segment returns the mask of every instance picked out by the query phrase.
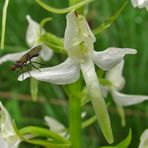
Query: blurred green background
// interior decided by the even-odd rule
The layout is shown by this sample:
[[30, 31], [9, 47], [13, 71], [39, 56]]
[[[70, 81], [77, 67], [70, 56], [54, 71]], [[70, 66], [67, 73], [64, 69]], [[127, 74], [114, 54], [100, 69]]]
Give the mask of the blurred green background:
[[[10, 71], [10, 67], [14, 64], [8, 61], [0, 66], [0, 99], [9, 111], [11, 115], [15, 120], [19, 128], [29, 125], [37, 125], [45, 127], [44, 118], [45, 115], [49, 115], [56, 118], [59, 121], [68, 126], [68, 99], [61, 86], [43, 82], [39, 82], [39, 100], [36, 102], [32, 102], [30, 94], [30, 83], [29, 79], [22, 82], [17, 81], [18, 73]], [[96, 50], [103, 50], [109, 47], [128, 47], [137, 49], [137, 55], [132, 55], [126, 56], [124, 74], [126, 81], [126, 85], [123, 91], [128, 94], [137, 94], [148, 95], [148, 53], [148, 12], [144, 9], [134, 9], [130, 2], [119, 17], [113, 24], [111, 27], [96, 36], [97, 40], [95, 47]], [[29, 13], [33, 19], [39, 22], [46, 17], [51, 17], [54, 19], [46, 24], [46, 30], [63, 38], [65, 27], [65, 15], [53, 14], [48, 12], [43, 9], [33, 0], [10, 0], [8, 11], [6, 31], [5, 49], [0, 51], [0, 56], [10, 53], [23, 50], [28, 48], [25, 38], [26, 29], [28, 25], [25, 16]], [[117, 113], [116, 108], [113, 102], [111, 102], [109, 109], [113, 131], [115, 138], [115, 144], [118, 143], [127, 136], [129, 128], [132, 128], [133, 135], [131, 145], [132, 148], [138, 146], [139, 142], [139, 138], [144, 129], [148, 128], [148, 103], [146, 102], [140, 104], [125, 108], [127, 127], [122, 127], [120, 123], [120, 118]], [[89, 9], [88, 19], [91, 23], [92, 29], [99, 26], [106, 18], [108, 18], [117, 11], [124, 1], [122, 0], [104, 0], [102, 1], [96, 0], [90, 4]], [[82, 131], [82, 148], [95, 148], [100, 145], [107, 145], [97, 124], [95, 123]], [[48, 3], [52, 6], [59, 8], [63, 8], [68, 6], [68, 0], [53, 0]], [[53, 59], [47, 64], [51, 66], [55, 65], [65, 60], [67, 57], [59, 54], [54, 54]], [[30, 147], [38, 148], [38, 146], [33, 146], [23, 143], [19, 146], [21, 148]], [[4, 2], [4, 0], [0, 1], [0, 16], [2, 16], [2, 9]], [[91, 116], [92, 110], [91, 105], [83, 109], [88, 111]]]

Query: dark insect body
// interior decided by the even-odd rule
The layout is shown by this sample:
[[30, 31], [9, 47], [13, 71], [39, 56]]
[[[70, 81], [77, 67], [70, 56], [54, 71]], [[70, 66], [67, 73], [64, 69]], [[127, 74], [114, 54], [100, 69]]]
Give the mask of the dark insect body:
[[25, 69], [25, 72], [26, 71], [28, 71], [28, 72], [30, 75], [29, 71], [27, 70], [26, 69], [25, 66], [29, 64], [30, 63], [32, 67], [35, 67], [33, 68], [40, 70], [38, 68], [33, 65], [33, 63], [41, 64], [37, 62], [32, 61], [34, 62], [30, 61], [33, 59], [31, 58], [38, 57], [40, 52], [42, 48], [41, 49], [41, 45], [37, 45], [39, 46], [36, 46], [30, 49], [30, 51], [29, 51], [17, 60], [14, 66], [12, 67], [11, 68], [12, 71], [15, 71], [16, 69], [20, 70]]

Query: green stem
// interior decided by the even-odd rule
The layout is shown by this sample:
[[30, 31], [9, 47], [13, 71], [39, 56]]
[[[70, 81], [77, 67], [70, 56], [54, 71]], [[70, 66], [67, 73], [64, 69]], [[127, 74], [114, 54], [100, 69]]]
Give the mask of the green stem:
[[70, 131], [70, 139], [72, 144], [72, 148], [81, 148], [81, 135], [80, 137], [81, 133], [81, 99], [78, 97], [72, 97], [72, 95], [69, 99], [69, 115]]
[[86, 0], [71, 6], [66, 8], [60, 9], [52, 7], [48, 5], [41, 0], [36, 0], [37, 3], [46, 10], [53, 13], [62, 14], [67, 13], [75, 9], [78, 9], [87, 4], [95, 0]]
[[32, 99], [33, 101], [37, 101], [38, 93], [38, 80], [37, 80], [33, 78], [31, 78], [31, 83], [30, 81], [31, 89], [31, 93]]
[[5, 34], [6, 24], [7, 10], [9, 2], [9, 0], [5, 0], [5, 2], [3, 7], [3, 11], [2, 14], [3, 12], [2, 17], [2, 26], [1, 39], [1, 49], [5, 48], [4, 47]]
[[42, 128], [34, 126], [27, 126], [29, 127], [25, 127], [19, 130], [19, 132], [21, 135], [30, 134], [37, 136], [39, 136], [46, 137], [47, 139], [47, 137], [52, 138], [57, 141], [63, 143], [69, 143], [69, 141], [65, 139], [65, 138], [54, 132], [47, 129]]
[[121, 120], [121, 125], [124, 127], [126, 124], [125, 116], [123, 107], [121, 105], [117, 105], [117, 110], [120, 116]]
[[125, 1], [121, 6], [111, 17], [107, 19], [98, 27], [93, 30], [93, 32], [95, 35], [98, 34], [111, 26], [114, 22], [119, 16], [122, 12], [128, 3], [128, 1]]

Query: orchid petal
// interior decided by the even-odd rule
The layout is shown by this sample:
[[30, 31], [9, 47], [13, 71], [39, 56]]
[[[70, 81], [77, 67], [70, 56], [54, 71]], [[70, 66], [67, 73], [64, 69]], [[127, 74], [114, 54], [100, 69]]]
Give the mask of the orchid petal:
[[141, 8], [148, 7], [148, 0], [132, 0], [131, 3], [132, 1], [133, 7], [135, 7]]
[[[95, 41], [96, 40], [88, 25], [87, 20], [86, 22], [85, 18], [78, 14], [77, 15], [75, 11], [73, 11], [67, 15], [67, 24], [65, 32], [64, 41], [64, 48], [67, 50], [69, 57], [76, 61], [78, 61], [83, 58], [84, 54], [88, 54], [92, 53], [92, 52], [94, 48], [93, 44]], [[85, 47], [85, 51], [82, 51], [80, 44], [83, 44]]]
[[109, 88], [108, 86], [102, 85], [100, 83], [100, 87], [103, 97], [106, 98], [110, 89]]
[[126, 106], [128, 106], [140, 103], [146, 100], [148, 100], [148, 96], [138, 95], [130, 95], [124, 94], [119, 92], [114, 89], [112, 91], [112, 95], [114, 100], [117, 105]]
[[9, 147], [13, 148], [17, 148], [20, 142], [20, 140], [18, 136], [16, 134], [11, 122], [11, 119], [9, 114], [5, 108], [0, 101], [0, 144], [3, 143], [4, 143], [5, 146], [9, 148]]
[[140, 138], [140, 143], [139, 148], [148, 148], [148, 129], [146, 129], [142, 134]]
[[109, 115], [107, 109], [102, 93], [100, 89], [99, 82], [96, 74], [94, 65], [93, 61], [89, 58], [84, 60], [86, 61], [82, 63], [81, 64], [81, 68], [84, 78], [88, 91], [93, 107], [96, 115], [96, 117], [99, 123], [101, 129], [105, 137], [109, 144], [113, 142], [113, 138], [111, 126]]
[[0, 138], [0, 148], [9, 148], [7, 143], [4, 139]]
[[141, 6], [143, 5], [145, 0], [131, 0], [134, 7]]
[[122, 75], [123, 68], [124, 64], [124, 60], [123, 59], [120, 63], [113, 68], [107, 72], [106, 76], [106, 80], [107, 79], [112, 82], [113, 87], [117, 88], [115, 89], [117, 90], [121, 90], [123, 87], [125, 83], [125, 80], [123, 76]]
[[10, 118], [9, 114], [5, 108], [0, 101], [0, 138], [2, 136], [9, 135], [13, 135], [15, 133], [11, 122], [11, 118]]
[[127, 48], [119, 48], [111, 47], [109, 48], [104, 51], [100, 52], [96, 52], [94, 51], [92, 58], [95, 64], [99, 67], [104, 70], [109, 70], [118, 64], [123, 58], [126, 54], [136, 54], [137, 51], [135, 49]]
[[28, 51], [24, 51], [22, 52], [15, 53], [4, 55], [4, 56], [0, 58], [0, 64], [4, 63], [5, 62], [10, 61], [15, 62], [16, 61]]
[[[5, 62], [10, 61], [15, 62], [19, 59], [25, 54], [31, 50], [33, 50], [31, 49], [35, 47], [36, 46], [33, 47], [28, 50], [20, 52], [10, 54], [4, 55], [4, 56], [0, 58], [0, 64], [4, 63]], [[53, 51], [51, 49], [44, 45], [42, 45], [42, 51], [41, 49], [40, 54], [43, 60], [46, 61], [50, 60], [53, 54]]]
[[45, 45], [42, 45], [42, 49], [40, 53], [41, 56], [44, 61], [46, 61], [50, 60], [53, 55], [53, 51]]
[[26, 34], [26, 40], [27, 44], [31, 47], [35, 45], [36, 45], [38, 39], [40, 35], [40, 28], [39, 24], [35, 21], [28, 15], [26, 17], [29, 25], [28, 26]]
[[44, 118], [51, 131], [55, 132], [59, 134], [64, 137], [65, 135], [66, 137], [66, 130], [65, 126], [53, 118], [48, 116], [44, 116], [46, 117]]
[[[38, 80], [42, 81], [49, 82], [57, 84], [68, 84], [74, 82], [79, 79], [80, 73], [80, 69], [78, 65], [74, 64], [72, 60], [70, 58], [66, 58], [68, 59], [59, 65], [53, 67], [45, 68], [40, 69], [40, 71], [36, 70], [30, 71], [31, 76]], [[24, 73], [23, 76], [21, 74], [18, 79], [20, 81], [24, 80], [29, 77], [30, 77], [29, 73]]]

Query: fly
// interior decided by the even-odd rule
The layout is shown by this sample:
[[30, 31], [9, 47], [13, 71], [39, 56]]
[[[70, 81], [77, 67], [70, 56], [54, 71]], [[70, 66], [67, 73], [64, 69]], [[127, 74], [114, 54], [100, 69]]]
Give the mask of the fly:
[[38, 57], [40, 52], [42, 48], [41, 49], [41, 45], [37, 45], [39, 46], [36, 46], [30, 49], [30, 51], [29, 51], [17, 60], [14, 66], [12, 67], [11, 68], [12, 71], [15, 71], [17, 68], [19, 71], [23, 69], [29, 73], [30, 75], [29, 71], [24, 67], [26, 66], [30, 63], [33, 68], [34, 66], [34, 68], [39, 70], [40, 71], [38, 68], [33, 65], [33, 63], [41, 64], [39, 63], [31, 60], [33, 59], [31, 58]]

